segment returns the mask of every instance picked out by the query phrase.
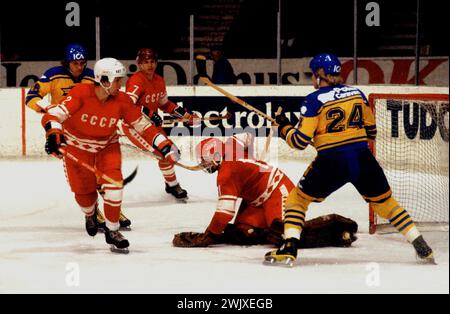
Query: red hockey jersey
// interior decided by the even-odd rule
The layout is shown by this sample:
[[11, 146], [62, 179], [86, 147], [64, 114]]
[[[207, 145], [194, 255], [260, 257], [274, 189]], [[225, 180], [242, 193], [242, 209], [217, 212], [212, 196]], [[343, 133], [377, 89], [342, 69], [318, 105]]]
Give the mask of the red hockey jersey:
[[171, 114], [177, 106], [173, 102], [169, 101], [164, 80], [161, 76], [154, 74], [153, 80], [149, 80], [142, 72], [137, 72], [129, 78], [126, 84], [126, 92], [131, 98], [135, 104], [145, 107], [149, 110], [148, 116], [152, 116], [158, 109]]
[[150, 143], [156, 131], [156, 127], [143, 116], [139, 108], [133, 104], [129, 96], [123, 92], [119, 92], [117, 96], [111, 97], [105, 102], [99, 101], [95, 94], [95, 86], [91, 84], [80, 84], [72, 89], [69, 93], [68, 97], [58, 105], [49, 107], [48, 111], [42, 118], [43, 127], [48, 121], [55, 120], [63, 124], [63, 129], [67, 144], [89, 152], [95, 153], [105, 148], [108, 144], [118, 142], [117, 125], [120, 119], [123, 119], [146, 138]]
[[[239, 197], [248, 204], [256, 207], [260, 206], [269, 199], [273, 192], [278, 186], [284, 177], [284, 173], [279, 169], [271, 166], [263, 161], [253, 159], [253, 139], [250, 135], [240, 134], [232, 137], [225, 143], [225, 159], [222, 163], [218, 171], [217, 183], [218, 189], [218, 200], [216, 212], [208, 228], [211, 232], [218, 233], [222, 232], [228, 222], [232, 220], [236, 212], [236, 203]], [[230, 149], [233, 145], [236, 149]], [[244, 157], [240, 157], [243, 153]]]

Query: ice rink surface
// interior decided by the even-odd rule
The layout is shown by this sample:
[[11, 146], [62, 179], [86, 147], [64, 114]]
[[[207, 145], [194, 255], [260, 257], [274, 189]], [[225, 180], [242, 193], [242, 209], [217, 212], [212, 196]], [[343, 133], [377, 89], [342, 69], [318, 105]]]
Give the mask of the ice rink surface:
[[[263, 255], [272, 248], [268, 246], [240, 247], [236, 246], [219, 246], [207, 248], [173, 248], [171, 242], [174, 234], [183, 231], [204, 231], [214, 213], [217, 195], [214, 175], [177, 168], [179, 183], [189, 191], [190, 200], [185, 204], [180, 204], [164, 192], [163, 180], [155, 161], [139, 159], [131, 160], [126, 159], [123, 166], [125, 176], [138, 164], [140, 169], [134, 181], [125, 187], [123, 205], [124, 212], [132, 221], [132, 231], [123, 233], [130, 240], [130, 254], [118, 255], [110, 252], [102, 233], [91, 239], [84, 230], [84, 218], [77, 206], [66, 182], [61, 161], [54, 160], [0, 160], [0, 169], [2, 176], [2, 203], [0, 211], [0, 293], [249, 293], [253, 294], [306, 293], [449, 293], [449, 258], [448, 231], [428, 232], [423, 234], [434, 250], [438, 266], [416, 264], [414, 250], [400, 234], [368, 235], [368, 208], [352, 185], [347, 185], [320, 204], [313, 204], [308, 212], [308, 218], [330, 213], [337, 213], [356, 220], [359, 225], [358, 239], [351, 248], [328, 248], [301, 250], [295, 268], [270, 267], [262, 265]], [[307, 164], [283, 161], [279, 166], [296, 183]]]

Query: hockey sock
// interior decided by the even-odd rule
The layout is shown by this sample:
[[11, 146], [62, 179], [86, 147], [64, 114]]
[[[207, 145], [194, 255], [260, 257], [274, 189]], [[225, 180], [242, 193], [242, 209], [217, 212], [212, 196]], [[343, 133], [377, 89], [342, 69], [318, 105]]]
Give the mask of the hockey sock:
[[122, 194], [123, 190], [111, 184], [103, 184], [102, 188], [105, 192], [104, 199], [104, 203], [105, 223], [107, 228], [114, 231], [118, 230], [120, 226], [119, 221], [120, 214], [121, 210]]
[[83, 213], [84, 213], [88, 216], [90, 216], [95, 213], [94, 212], [95, 206], [97, 202], [97, 193], [96, 191], [88, 194], [75, 194], [75, 199]]
[[174, 165], [170, 163], [162, 161], [159, 161], [158, 164], [161, 171], [163, 175], [165, 182], [171, 187], [175, 186], [178, 184], [176, 176], [175, 171]]
[[389, 220], [390, 224], [393, 226], [402, 234], [407, 238], [409, 242], [413, 242], [416, 238], [420, 236], [420, 233], [408, 212], [402, 207], [399, 204], [393, 197], [391, 197], [385, 201], [381, 203], [371, 203], [372, 206], [376, 213], [382, 217]]
[[300, 235], [305, 223], [306, 212], [310, 203], [310, 201], [306, 199], [302, 196], [302, 193], [297, 186], [291, 191], [289, 195], [286, 203], [286, 207], [284, 219], [284, 233], [286, 239], [293, 238], [300, 239]]
[[393, 211], [392, 218], [389, 219], [391, 225], [392, 225], [402, 234], [407, 238], [409, 242], [413, 242], [416, 238], [420, 236], [420, 233], [417, 228], [409, 214], [404, 208], [399, 207]]

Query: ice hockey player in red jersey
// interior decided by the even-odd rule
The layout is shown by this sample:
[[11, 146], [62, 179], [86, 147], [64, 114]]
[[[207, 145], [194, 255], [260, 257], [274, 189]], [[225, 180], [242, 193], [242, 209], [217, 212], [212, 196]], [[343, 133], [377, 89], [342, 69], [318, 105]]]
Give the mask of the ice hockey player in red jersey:
[[[126, 92], [131, 98], [133, 102], [141, 108], [143, 113], [159, 128], [159, 132], [165, 134], [162, 127], [163, 121], [161, 117], [158, 113], [158, 109], [175, 117], [188, 119], [191, 126], [196, 116], [192, 114], [185, 109], [177, 105], [168, 99], [164, 78], [155, 73], [158, 59], [155, 51], [149, 48], [143, 48], [138, 51], [136, 60], [140, 70], [129, 78], [126, 84]], [[187, 199], [187, 191], [181, 188], [175, 173], [174, 165], [166, 162], [161, 159], [158, 164], [165, 181], [165, 191], [178, 199]]]
[[[287, 197], [294, 186], [291, 180], [279, 169], [254, 158], [253, 149], [253, 136], [247, 132], [231, 136], [225, 143], [216, 138], [207, 138], [196, 146], [196, 159], [206, 172], [211, 173], [218, 172], [217, 183], [219, 197], [215, 213], [209, 225], [204, 233], [186, 232], [175, 235], [173, 242], [174, 246], [181, 247], [204, 247], [214, 244], [222, 243], [243, 245], [264, 244], [272, 244], [279, 245], [282, 241], [284, 208]], [[356, 238], [357, 224], [353, 221], [337, 215], [327, 215], [312, 221], [305, 229], [302, 247], [341, 246], [349, 246]], [[243, 199], [238, 209], [238, 199]], [[236, 216], [234, 223], [229, 223]]]
[[[63, 146], [66, 152], [75, 156], [83, 162], [97, 169], [116, 181], [122, 182], [120, 145], [118, 141], [117, 126], [118, 121], [122, 119], [141, 135], [148, 143], [152, 143], [155, 150], [159, 152], [168, 164], [173, 163], [178, 160], [179, 152], [175, 145], [150, 122], [133, 103], [129, 96], [119, 90], [126, 75], [126, 68], [117, 60], [110, 57], [97, 61], [94, 68], [95, 84], [80, 84], [72, 89], [66, 99], [57, 105], [50, 106], [42, 119], [42, 124], [46, 132], [46, 143], [45, 148], [47, 153], [64, 159], [64, 165], [67, 179], [70, 186], [75, 195], [75, 199], [81, 209], [85, 213], [86, 229], [90, 236], [95, 236], [98, 229], [98, 222], [95, 215], [98, 196], [96, 175], [64, 155], [59, 149]], [[129, 243], [119, 231], [119, 220], [122, 198], [122, 188], [100, 179], [100, 183], [104, 194], [104, 209], [106, 224], [105, 238], [107, 243], [111, 245], [111, 251], [123, 253], [128, 252]]]
[[[68, 94], [72, 88], [80, 84], [94, 84], [95, 82], [93, 70], [87, 67], [88, 56], [84, 47], [78, 44], [73, 43], [66, 46], [64, 58], [60, 66], [53, 67], [47, 70], [41, 78], [34, 85], [28, 92], [26, 99], [26, 105], [30, 108], [41, 114], [47, 112], [41, 103], [42, 99], [49, 94], [50, 98], [50, 104], [53, 105], [59, 104]], [[131, 225], [131, 221], [121, 212], [119, 221], [122, 228], [127, 228]], [[101, 211], [97, 211], [97, 219], [102, 229], [105, 223], [104, 217]]]

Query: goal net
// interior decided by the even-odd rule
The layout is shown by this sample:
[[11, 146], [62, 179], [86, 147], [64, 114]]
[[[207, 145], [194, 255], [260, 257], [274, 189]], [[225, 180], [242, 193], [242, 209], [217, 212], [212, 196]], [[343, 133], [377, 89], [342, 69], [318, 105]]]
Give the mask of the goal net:
[[[439, 229], [448, 230], [449, 206], [449, 96], [440, 94], [370, 94], [369, 101], [375, 114], [378, 135], [375, 142], [372, 146], [375, 156], [384, 170], [389, 182], [395, 198], [410, 214], [420, 229]], [[370, 207], [370, 233], [379, 232], [389, 232], [394, 230], [387, 221], [377, 216]]]

